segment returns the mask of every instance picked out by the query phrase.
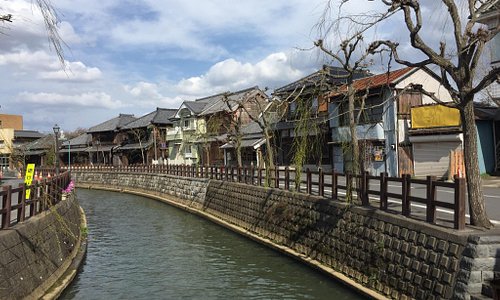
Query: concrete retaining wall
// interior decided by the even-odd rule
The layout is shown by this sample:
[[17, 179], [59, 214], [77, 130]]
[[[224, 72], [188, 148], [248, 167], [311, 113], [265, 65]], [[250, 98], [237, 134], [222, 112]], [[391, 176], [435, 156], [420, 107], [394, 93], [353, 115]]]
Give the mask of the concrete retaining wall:
[[399, 299], [434, 299], [441, 298], [468, 299], [481, 296], [481, 292], [491, 296], [487, 282], [500, 272], [500, 238], [498, 230], [482, 232], [472, 229], [460, 232], [443, 228], [369, 208], [349, 207], [344, 203], [326, 200], [322, 198], [273, 189], [213, 180], [180, 178], [168, 175], [137, 174], [89, 172], [85, 173], [75, 173], [77, 184], [84, 184], [100, 187], [129, 188], [160, 197], [168, 195], [176, 196], [169, 200], [187, 206], [238, 227], [246, 234], [258, 236], [264, 242], [288, 249], [297, 257], [338, 273], [366, 287], [378, 292], [378, 296]]
[[80, 227], [82, 216], [78, 203], [74, 197], [69, 197], [69, 200], [59, 202], [53, 211], [49, 210], [5, 230], [0, 230], [0, 299], [38, 299], [45, 295], [50, 289], [54, 289], [58, 281], [62, 279], [79, 250], [80, 242]]

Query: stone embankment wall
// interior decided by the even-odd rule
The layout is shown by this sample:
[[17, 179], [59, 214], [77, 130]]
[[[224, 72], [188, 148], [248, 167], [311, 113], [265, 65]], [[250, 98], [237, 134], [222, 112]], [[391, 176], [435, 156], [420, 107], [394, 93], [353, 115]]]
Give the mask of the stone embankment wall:
[[132, 189], [159, 197], [168, 195], [175, 196], [168, 201], [184, 205], [241, 229], [241, 232], [305, 261], [339, 278], [375, 291], [371, 296], [401, 299], [436, 299], [441, 298], [468, 299], [481, 296], [482, 291], [491, 297], [488, 281], [500, 270], [500, 239], [497, 231], [482, 232], [470, 229], [461, 232], [446, 229], [371, 208], [350, 207], [340, 201], [330, 201], [323, 198], [273, 189], [213, 180], [181, 178], [165, 175], [87, 172], [83, 173], [74, 172], [78, 186], [84, 184], [96, 187], [121, 188]]
[[53, 210], [46, 211], [8, 229], [0, 231], [0, 299], [39, 299], [52, 289], [56, 288], [70, 266], [79, 250], [82, 215], [78, 203], [74, 197], [70, 197], [68, 200], [59, 202]]

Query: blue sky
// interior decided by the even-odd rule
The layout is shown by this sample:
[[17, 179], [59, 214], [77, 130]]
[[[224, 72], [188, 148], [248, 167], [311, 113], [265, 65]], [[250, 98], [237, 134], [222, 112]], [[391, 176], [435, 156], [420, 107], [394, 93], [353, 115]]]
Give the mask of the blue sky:
[[[0, 1], [0, 13], [12, 13], [14, 22], [0, 25], [0, 66], [3, 74], [0, 78], [0, 113], [23, 114], [25, 129], [49, 131], [56, 122], [65, 130], [73, 130], [78, 127], [87, 128], [122, 113], [131, 113], [139, 117], [159, 107], [176, 108], [184, 101], [225, 91], [241, 89], [256, 85], [273, 89], [313, 72], [328, 60], [315, 51], [303, 51], [296, 48], [311, 48], [318, 34], [315, 27], [325, 8], [326, 0], [258, 0], [240, 1], [218, 0], [197, 1], [179, 0], [158, 1], [150, 0], [136, 1], [52, 0], [61, 20], [59, 32], [67, 45], [65, 49], [66, 70], [62, 70], [55, 54], [49, 47], [41, 16], [30, 0]], [[397, 18], [371, 32], [371, 37], [383, 38], [404, 36], [405, 32], [403, 26], [394, 26]], [[377, 1], [356, 0], [346, 9], [352, 12], [380, 10], [385, 7]], [[446, 36], [446, 27], [436, 27], [428, 34], [437, 41]], [[431, 3], [429, 13], [435, 13]], [[334, 46], [337, 38], [333, 37], [331, 41]]]

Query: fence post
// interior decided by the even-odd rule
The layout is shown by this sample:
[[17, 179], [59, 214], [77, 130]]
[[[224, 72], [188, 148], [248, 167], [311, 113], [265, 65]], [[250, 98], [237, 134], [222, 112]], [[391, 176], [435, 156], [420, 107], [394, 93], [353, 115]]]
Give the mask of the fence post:
[[307, 194], [311, 194], [312, 190], [312, 182], [311, 173], [309, 168], [307, 168], [306, 171], [306, 192]]
[[411, 205], [410, 201], [411, 191], [411, 178], [409, 174], [404, 174], [402, 178], [402, 214], [405, 216], [409, 216], [411, 213]]
[[368, 193], [369, 181], [368, 177], [369, 173], [366, 171], [362, 173], [361, 182], [361, 197], [362, 205], [364, 206], [368, 206], [369, 204], [369, 197]]
[[279, 176], [279, 166], [275, 166], [275, 188], [278, 188], [279, 190], [279, 185], [280, 181]]
[[319, 196], [323, 197], [324, 195], [324, 174], [322, 168], [321, 169], [320, 167], [318, 177], [319, 175], [318, 182], [318, 190]]
[[454, 225], [455, 229], [461, 230], [465, 229], [465, 204], [466, 190], [465, 179], [459, 177], [455, 174], [454, 202], [455, 206], [454, 217]]
[[387, 191], [388, 187], [387, 176], [388, 174], [384, 172], [383, 171], [380, 175], [380, 209], [385, 211], [388, 207], [388, 202]]
[[247, 170], [246, 166], [243, 166], [242, 172], [243, 170], [243, 181], [246, 185], [247, 183]]
[[251, 173], [250, 177], [251, 181], [251, 185], [252, 185], [256, 184], [254, 182], [254, 177], [255, 179], [254, 174], [254, 167], [252, 164], [250, 167], [250, 173]]
[[337, 200], [338, 198], [338, 173], [333, 170], [332, 175], [332, 198], [333, 200]]
[[5, 211], [2, 215], [2, 229], [4, 229], [9, 228], [10, 224], [11, 214], [11, 200], [12, 192], [11, 194], [12, 187], [10, 184], [9, 186], [5, 186], [4, 185], [3, 190], [7, 192], [3, 197], [2, 202], [2, 206]]
[[287, 165], [285, 168], [285, 190], [287, 190], [287, 192], [290, 188], [290, 175], [289, 168]]
[[261, 186], [262, 184], [262, 169], [260, 166], [258, 169], [258, 186]]
[[241, 181], [241, 168], [239, 165], [237, 168], [237, 180], [236, 180], [239, 184]]
[[434, 224], [436, 220], [435, 211], [436, 208], [434, 203], [436, 195], [436, 188], [434, 184], [435, 179], [437, 178], [434, 176], [427, 176], [426, 179], [426, 186], [427, 190], [426, 201], [426, 221], [430, 223]]

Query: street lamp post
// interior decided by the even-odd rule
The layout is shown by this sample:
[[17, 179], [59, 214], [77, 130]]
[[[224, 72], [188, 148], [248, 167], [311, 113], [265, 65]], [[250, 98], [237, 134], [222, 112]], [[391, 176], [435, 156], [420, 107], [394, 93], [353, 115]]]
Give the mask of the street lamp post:
[[58, 141], [60, 130], [60, 128], [56, 123], [53, 128], [53, 129], [55, 136], [55, 160], [56, 176], [60, 175], [59, 174], [59, 145]]

